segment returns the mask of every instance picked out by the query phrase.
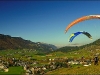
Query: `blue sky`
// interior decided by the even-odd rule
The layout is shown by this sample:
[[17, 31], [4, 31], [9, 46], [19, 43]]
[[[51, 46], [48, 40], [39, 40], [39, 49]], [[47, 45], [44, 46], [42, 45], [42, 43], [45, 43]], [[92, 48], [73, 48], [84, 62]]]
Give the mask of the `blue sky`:
[[[76, 44], [86, 44], [95, 41], [95, 40], [100, 38], [99, 31], [100, 33], [100, 20], [97, 19], [89, 20], [79, 23], [72, 27], [71, 27], [67, 33], [67, 34], [64, 33], [65, 29], [69, 23], [70, 23], [74, 20], [83, 16], [89, 15], [100, 14], [100, 1], [7, 1], [9, 2], [5, 1], [6, 2], [1, 1], [0, 4], [0, 32], [1, 34], [10, 35], [14, 37], [20, 36], [21, 37], [24, 39], [33, 41], [34, 42], [42, 42], [50, 44], [53, 44], [57, 46], [64, 46]], [[78, 31], [86, 31], [90, 33], [92, 35], [93, 39], [94, 40], [91, 40], [85, 36], [84, 35], [80, 35], [75, 38], [72, 43], [69, 43], [68, 41], [69, 37], [73, 32], [77, 32]]]

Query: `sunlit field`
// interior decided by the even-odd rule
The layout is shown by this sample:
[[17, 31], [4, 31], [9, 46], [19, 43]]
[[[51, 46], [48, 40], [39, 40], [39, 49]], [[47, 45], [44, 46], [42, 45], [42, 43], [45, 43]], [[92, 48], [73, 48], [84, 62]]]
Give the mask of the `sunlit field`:
[[[39, 62], [39, 64], [31, 65], [32, 66], [40, 66], [48, 64], [50, 62], [52, 62], [48, 60], [51, 59], [59, 58], [63, 59], [70, 58], [70, 59], [74, 58], [72, 59], [80, 59], [83, 55], [85, 59], [89, 59], [90, 57], [92, 60], [95, 54], [96, 53], [100, 53], [100, 50], [92, 50], [94, 51], [84, 50], [85, 49], [81, 50], [75, 51], [65, 53], [58, 51], [60, 52], [54, 52], [47, 54], [38, 54], [38, 53], [37, 51], [27, 50], [6, 50], [8, 51], [4, 50], [0, 51], [0, 56], [3, 58], [1, 59], [6, 61], [8, 57], [9, 58], [14, 58], [12, 57], [19, 59], [23, 61], [27, 61], [31, 62], [31, 59], [33, 59]], [[76, 65], [77, 64], [73, 65], [69, 66], [71, 67], [65, 68], [65, 67], [54, 69], [56, 70], [52, 70], [50, 71], [51, 70], [46, 70], [46, 73], [44, 74], [57, 74], [55, 75], [60, 74], [100, 74], [100, 64], [96, 65], [93, 64], [93, 60], [90, 66]], [[2, 72], [1, 70], [0, 74], [23, 74], [25, 72], [22, 67], [9, 67], [9, 71], [7, 72]]]

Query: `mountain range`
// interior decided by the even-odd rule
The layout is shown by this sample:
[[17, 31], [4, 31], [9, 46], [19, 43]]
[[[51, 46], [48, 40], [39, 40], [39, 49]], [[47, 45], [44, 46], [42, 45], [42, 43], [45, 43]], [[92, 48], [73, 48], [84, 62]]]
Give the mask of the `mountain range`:
[[100, 39], [98, 39], [95, 41], [89, 44], [84, 45], [80, 46], [67, 46], [59, 48], [58, 48], [54, 45], [41, 42], [33, 42], [29, 40], [26, 40], [20, 37], [12, 37], [9, 35], [0, 34], [0, 50], [13, 50], [22, 49], [20, 50], [27, 49], [34, 50], [45, 53], [59, 51], [65, 52], [78, 50], [83, 49], [87, 50], [96, 49], [100, 49]]
[[29, 40], [26, 40], [20, 37], [12, 37], [9, 35], [0, 34], [0, 50], [15, 50], [19, 49], [23, 50], [24, 49], [28, 49], [35, 50], [43, 52], [48, 52], [56, 50], [57, 48], [55, 45], [49, 44], [38, 42], [33, 42]]

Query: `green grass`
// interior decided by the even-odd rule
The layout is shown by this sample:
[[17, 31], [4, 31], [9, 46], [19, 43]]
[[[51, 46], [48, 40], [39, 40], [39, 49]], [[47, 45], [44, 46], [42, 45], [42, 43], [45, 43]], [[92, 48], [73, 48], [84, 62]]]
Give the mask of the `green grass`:
[[[47, 55], [51, 55], [50, 56], [42, 55], [38, 55], [37, 52], [33, 51], [23, 50], [4, 50], [0, 51], [0, 56], [11, 57], [19, 58], [22, 57], [21, 61], [22, 60], [27, 60], [25, 61], [30, 60], [26, 57], [21, 55], [23, 55], [23, 54], [28, 56], [32, 56], [33, 59], [37, 59], [37, 61], [41, 62], [41, 63], [37, 65], [32, 65], [35, 66], [40, 66], [44, 64], [45, 64], [49, 63], [45, 61], [40, 61], [42, 60], [50, 58], [52, 59], [53, 58], [66, 58], [64, 57], [68, 58], [66, 57], [71, 58], [81, 58], [83, 56], [86, 58], [93, 58], [96, 53], [100, 53], [100, 50], [96, 51], [97, 50], [93, 50], [92, 52], [88, 50], [82, 49], [83, 50], [74, 51], [65, 53], [58, 51], [60, 52], [54, 52]], [[74, 65], [70, 68], [60, 68], [56, 70], [48, 72], [46, 73], [49, 74], [56, 74], [54, 75], [61, 74], [100, 74], [100, 65], [96, 66], [92, 64], [91, 66], [85, 67], [81, 65]], [[10, 71], [6, 73], [4, 72], [0, 72], [1, 75], [4, 74], [14, 74], [12, 75], [16, 74], [20, 74], [19, 75], [23, 72], [24, 72], [22, 68], [23, 67], [10, 67], [9, 70]], [[11, 54], [13, 55], [8, 55]], [[21, 53], [18, 53], [19, 52]], [[99, 57], [100, 59], [100, 56]]]
[[[47, 72], [46, 74], [51, 74], [55, 75], [64, 74], [86, 74], [84, 75], [93, 74], [100, 74], [100, 63], [99, 61], [99, 65], [93, 65], [93, 62], [92, 65], [85, 67], [87, 66], [79, 65], [73, 65], [72, 67], [68, 68], [59, 68], [59, 69]], [[94, 51], [86, 50], [83, 49], [81, 50], [70, 52], [65, 53], [61, 52], [59, 52], [49, 53], [53, 56], [50, 57], [54, 57], [58, 56], [62, 57], [75, 58], [81, 58], [83, 56], [86, 58], [93, 58], [96, 53], [100, 53], [100, 50], [92, 50]], [[100, 56], [99, 57], [100, 59]]]
[[16, 75], [14, 74], [18, 75], [22, 75], [22, 74], [24, 71], [22, 67], [9, 67], [9, 71], [7, 72], [0, 72], [0, 75], [3, 75], [1, 74], [5, 75], [9, 74], [10, 75]]
[[86, 74], [84, 75], [93, 74], [91, 75], [96, 74], [100, 74], [100, 65], [96, 66], [97, 65], [86, 66], [88, 67], [82, 66], [78, 66], [80, 65], [76, 66], [75, 66], [71, 68], [60, 68], [56, 70], [45, 73], [48, 74], [52, 74], [56, 75], [63, 74], [76, 74], [74, 75], [81, 74]]

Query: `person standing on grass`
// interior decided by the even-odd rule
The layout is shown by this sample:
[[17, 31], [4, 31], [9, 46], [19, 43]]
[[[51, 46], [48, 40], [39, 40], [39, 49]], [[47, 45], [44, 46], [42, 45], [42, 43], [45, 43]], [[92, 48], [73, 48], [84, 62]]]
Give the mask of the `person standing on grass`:
[[95, 56], [94, 59], [94, 65], [98, 65], [99, 58], [97, 57], [99, 56]]

